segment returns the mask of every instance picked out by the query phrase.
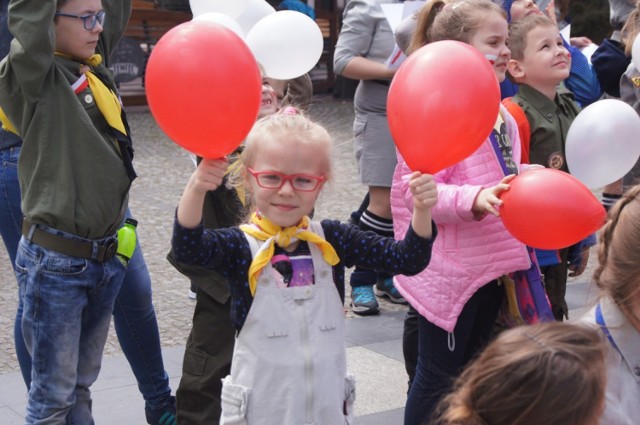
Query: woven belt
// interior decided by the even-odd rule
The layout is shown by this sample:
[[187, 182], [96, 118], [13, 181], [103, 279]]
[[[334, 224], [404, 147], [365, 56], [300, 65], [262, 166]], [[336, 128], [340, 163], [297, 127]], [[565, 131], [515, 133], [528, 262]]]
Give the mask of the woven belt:
[[[22, 226], [22, 235], [30, 241], [43, 247], [65, 255], [95, 260], [99, 262], [105, 262], [110, 260], [115, 256], [117, 249], [117, 238], [115, 237], [97, 241], [82, 241], [67, 238], [63, 236], [50, 233], [29, 222], [24, 216]], [[94, 245], [95, 247], [95, 256], [94, 253]]]

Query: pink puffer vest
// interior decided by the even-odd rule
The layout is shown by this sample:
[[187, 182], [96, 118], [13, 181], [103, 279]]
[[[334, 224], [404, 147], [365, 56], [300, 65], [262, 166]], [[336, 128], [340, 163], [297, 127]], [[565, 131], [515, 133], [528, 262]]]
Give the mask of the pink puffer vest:
[[[474, 201], [480, 190], [496, 184], [505, 176], [489, 138], [470, 157], [434, 175], [438, 185], [438, 202], [431, 212], [438, 229], [430, 264], [422, 273], [411, 277], [400, 275], [395, 277], [397, 289], [417, 311], [431, 322], [447, 331], [452, 332], [462, 308], [478, 288], [507, 273], [529, 268], [529, 259], [525, 245], [518, 241], [505, 229], [500, 218], [489, 214], [480, 220], [476, 220], [471, 210]], [[404, 235], [411, 220], [413, 204], [407, 182], [402, 176], [412, 173], [398, 152], [398, 163], [395, 170], [391, 191], [391, 201], [395, 236]], [[501, 110], [513, 148], [513, 160], [519, 164], [521, 154], [520, 141], [515, 121], [501, 105]]]

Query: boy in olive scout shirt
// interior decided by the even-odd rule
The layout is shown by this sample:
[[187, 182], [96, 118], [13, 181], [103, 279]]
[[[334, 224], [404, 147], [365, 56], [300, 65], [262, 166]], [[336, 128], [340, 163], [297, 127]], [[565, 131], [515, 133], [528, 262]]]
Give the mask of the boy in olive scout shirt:
[[32, 379], [25, 418], [26, 424], [92, 424], [90, 387], [97, 378], [115, 299], [121, 286], [126, 266], [116, 258], [116, 232], [126, 213], [129, 188], [135, 175], [131, 162], [132, 152], [128, 126], [120, 105], [112, 74], [107, 67], [109, 56], [125, 29], [131, 10], [131, 0], [71, 0], [12, 0], [9, 6], [9, 28], [14, 37], [9, 54], [0, 64], [0, 104], [11, 124], [23, 139], [18, 171], [22, 195], [23, 231], [15, 263], [24, 310], [22, 322], [23, 336], [33, 360]]
[[[569, 76], [571, 64], [570, 54], [565, 47], [556, 25], [543, 15], [530, 15], [511, 25], [509, 36], [509, 47], [511, 51], [511, 59], [508, 65], [508, 72], [511, 79], [519, 85], [519, 91], [512, 99], [524, 112], [531, 128], [530, 143], [530, 163], [568, 172], [565, 156], [565, 145], [568, 129], [580, 110], [571, 92], [558, 86]], [[567, 275], [568, 269], [572, 272], [571, 276], [577, 276], [583, 272], [588, 260], [589, 247], [595, 243], [591, 237], [571, 247], [555, 251], [536, 250], [545, 282], [545, 288], [549, 297], [554, 315], [558, 321], [568, 316], [568, 310], [565, 299]]]

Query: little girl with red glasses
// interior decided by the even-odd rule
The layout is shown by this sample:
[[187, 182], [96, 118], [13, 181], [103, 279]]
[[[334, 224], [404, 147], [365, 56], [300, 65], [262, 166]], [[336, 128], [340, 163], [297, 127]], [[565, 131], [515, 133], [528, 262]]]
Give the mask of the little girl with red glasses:
[[353, 423], [354, 378], [346, 372], [346, 352], [344, 336], [344, 268], [356, 265], [392, 274], [416, 274], [428, 266], [435, 231], [430, 212], [437, 199], [436, 186], [431, 175], [412, 173], [409, 183], [414, 202], [413, 219], [403, 240], [398, 241], [361, 230], [355, 226], [330, 220], [311, 222], [308, 216], [313, 209], [321, 189], [331, 176], [330, 157], [332, 142], [327, 130], [290, 108], [259, 120], [246, 139], [246, 146], [229, 180], [245, 194], [252, 213], [246, 225], [223, 229], [202, 229], [202, 207], [205, 193], [218, 187], [228, 169], [224, 159], [203, 160], [188, 182], [178, 206], [172, 241], [172, 249], [178, 261], [205, 266], [227, 277], [232, 300], [231, 315], [237, 334], [231, 373], [223, 382], [221, 424], [240, 423], [253, 425], [277, 423], [295, 425], [302, 423], [330, 424]]

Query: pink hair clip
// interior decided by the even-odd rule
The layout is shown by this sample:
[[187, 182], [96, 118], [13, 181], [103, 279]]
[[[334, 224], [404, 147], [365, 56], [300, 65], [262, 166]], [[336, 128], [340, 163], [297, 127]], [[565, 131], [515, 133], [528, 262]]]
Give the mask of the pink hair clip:
[[288, 106], [282, 109], [282, 113], [286, 115], [296, 115], [300, 112], [294, 107], [292, 106]]

